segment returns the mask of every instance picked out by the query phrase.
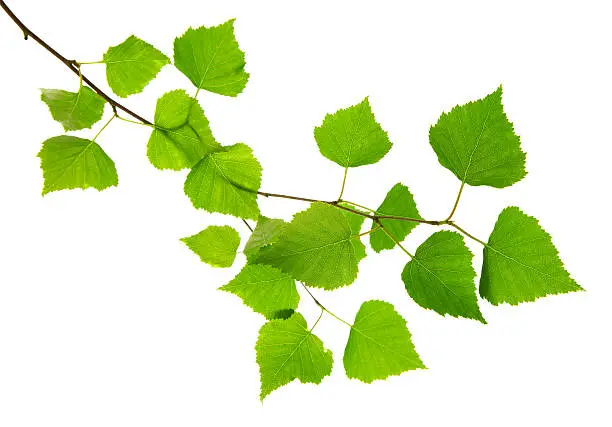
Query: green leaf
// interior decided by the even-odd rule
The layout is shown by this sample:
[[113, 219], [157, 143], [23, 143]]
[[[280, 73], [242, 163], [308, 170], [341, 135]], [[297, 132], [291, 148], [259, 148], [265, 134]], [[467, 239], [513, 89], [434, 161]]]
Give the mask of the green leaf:
[[476, 295], [475, 274], [472, 264], [473, 255], [464, 243], [463, 237], [456, 232], [444, 231], [439, 231], [430, 236], [416, 251], [414, 259], [407, 263], [402, 274], [402, 279], [410, 296], [422, 307], [433, 310], [442, 315], [448, 314], [452, 316], [470, 318], [486, 323], [479, 309]]
[[376, 300], [372, 300], [363, 303], [357, 314], [348, 339], [343, 359], [346, 375], [350, 378], [354, 378], [367, 383], [404, 372], [421, 368], [426, 369], [415, 349], [404, 319], [396, 312], [391, 304]]
[[187, 177], [184, 187], [184, 191], [196, 208], [200, 208], [210, 212], [217, 212], [227, 214], [246, 219], [257, 219], [259, 215], [259, 209], [257, 203], [257, 194], [261, 181], [261, 166], [252, 154], [252, 150], [244, 144], [239, 143], [226, 148], [222, 151], [212, 153], [204, 157], [191, 171]]
[[367, 96], [361, 103], [338, 111], [333, 114], [328, 114], [321, 125], [315, 129], [314, 134], [316, 141], [321, 152], [328, 159], [346, 168], [376, 163], [386, 155], [392, 145], [388, 138], [387, 134], [376, 121], [370, 106]]
[[166, 169], [179, 170], [192, 167], [207, 154], [221, 150], [221, 146], [212, 135], [207, 118], [197, 100], [188, 96], [184, 90], [175, 90], [165, 94], [157, 102], [155, 117], [155, 128], [152, 133], [147, 148], [147, 155], [153, 165], [159, 169]]
[[244, 53], [240, 49], [234, 34], [233, 19], [218, 26], [209, 28], [203, 27], [195, 29], [189, 28], [184, 35], [176, 39], [174, 45], [174, 59], [176, 67], [189, 78], [195, 87], [223, 95], [236, 96], [242, 92], [250, 75], [244, 71], [245, 63]]
[[477, 101], [454, 107], [450, 112], [442, 114], [435, 126], [431, 127], [429, 135], [430, 143], [437, 155], [440, 163], [456, 175], [459, 180], [472, 186], [485, 185], [501, 188], [509, 186], [519, 181], [526, 175], [525, 166], [525, 155], [520, 146], [520, 138], [515, 134], [512, 123], [508, 121], [502, 105], [502, 90], [501, 85], [497, 90], [484, 98]]
[[102, 118], [105, 104], [105, 100], [90, 88], [83, 86], [82, 85], [77, 93], [61, 90], [51, 89], [41, 89], [41, 100], [47, 104], [54, 120], [60, 122], [66, 131], [80, 130], [85, 128], [89, 129]]
[[[348, 219], [351, 232], [353, 236], [358, 236], [361, 232], [362, 227], [366, 217], [362, 215], [357, 214], [343, 210], [343, 212]], [[361, 242], [361, 237], [355, 237], [351, 240], [351, 244], [353, 245], [358, 262], [367, 256], [366, 251], [365, 245]], [[357, 208], [357, 207], [346, 202], [340, 202], [339, 205], [353, 209], [361, 212], [363, 211]]]
[[[388, 215], [420, 219], [422, 219], [418, 211], [413, 197], [408, 188], [400, 183], [398, 183], [389, 191], [383, 202], [377, 210], [377, 215]], [[383, 219], [381, 222], [387, 231], [400, 242], [404, 240], [408, 235], [418, 224], [417, 222]], [[377, 252], [387, 249], [392, 249], [395, 245], [394, 241], [381, 229], [370, 234], [370, 246]], [[372, 229], [378, 227], [377, 223], [372, 223]]]
[[114, 93], [121, 97], [126, 97], [133, 94], [140, 93], [150, 81], [154, 79], [162, 68], [171, 62], [168, 57], [151, 45], [140, 39], [132, 35], [122, 43], [116, 46], [110, 47], [103, 57], [103, 62], [106, 66], [107, 81]]
[[525, 214], [518, 207], [508, 207], [501, 212], [484, 250], [484, 256], [480, 287], [480, 295], [493, 304], [507, 303], [515, 305], [549, 295], [584, 290], [570, 276], [559, 257], [557, 249], [553, 245], [550, 235], [539, 225], [538, 220]]
[[265, 265], [249, 265], [245, 266], [239, 274], [231, 281], [219, 289], [235, 294], [243, 300], [244, 304], [268, 318], [273, 318], [277, 317], [279, 312], [290, 309], [296, 309], [299, 301], [299, 295], [296, 289], [296, 285], [295, 280], [288, 275], [273, 267]]
[[283, 229], [276, 243], [261, 250], [260, 255], [255, 261], [259, 263], [273, 265], [300, 281], [310, 286], [331, 290], [347, 285], [353, 282], [357, 276], [359, 257], [351, 241], [354, 235], [347, 217], [338, 209], [322, 203], [313, 203], [310, 208], [295, 215], [292, 222]]
[[43, 146], [38, 156], [41, 160], [41, 167], [44, 179], [43, 195], [53, 191], [78, 188], [84, 189], [92, 187], [99, 191], [118, 184], [118, 177], [114, 162], [109, 158], [99, 145], [92, 141], [72, 136], [63, 135], [51, 138], [43, 142]]
[[260, 216], [258, 220], [257, 225], [246, 244], [243, 251], [249, 260], [256, 259], [259, 253], [261, 248], [271, 245], [276, 242], [281, 231], [283, 230], [287, 223], [281, 219], [273, 219], [262, 216]]
[[226, 268], [231, 266], [235, 259], [240, 241], [240, 237], [237, 231], [233, 228], [229, 226], [210, 226], [196, 234], [181, 239], [194, 253], [200, 257], [201, 261], [216, 267]]
[[260, 397], [262, 400], [273, 391], [280, 387], [298, 379], [303, 383], [312, 383], [319, 384], [323, 378], [331, 373], [333, 363], [332, 352], [325, 349], [322, 341], [307, 328], [307, 323], [301, 314], [295, 313], [286, 320], [271, 320], [260, 329], [259, 336], [256, 346], [256, 359], [260, 369], [261, 385]]

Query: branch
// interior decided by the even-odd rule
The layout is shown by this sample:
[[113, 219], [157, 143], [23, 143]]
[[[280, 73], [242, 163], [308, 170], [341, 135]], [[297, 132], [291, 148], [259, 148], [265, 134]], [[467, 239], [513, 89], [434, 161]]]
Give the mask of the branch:
[[0, 6], [6, 13], [22, 31], [26, 41], [30, 37], [59, 60], [74, 73], [82, 78], [83, 83], [84, 82], [93, 90], [110, 104], [115, 114], [116, 114], [118, 109], [130, 115], [144, 124], [153, 125], [153, 123], [134, 112], [113, 99], [100, 89], [94, 83], [81, 73], [79, 64], [74, 60], [69, 60], [54, 49], [42, 39], [33, 32], [17, 17], [3, 0], [0, 0]]

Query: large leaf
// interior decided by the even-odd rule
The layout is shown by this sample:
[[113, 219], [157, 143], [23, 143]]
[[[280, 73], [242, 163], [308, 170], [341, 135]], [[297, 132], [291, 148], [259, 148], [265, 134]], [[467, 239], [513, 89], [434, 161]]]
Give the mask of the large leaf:
[[313, 203], [310, 208], [295, 215], [293, 221], [284, 228], [275, 244], [261, 250], [260, 255], [255, 262], [276, 266], [296, 279], [314, 287], [320, 287], [326, 289], [334, 289], [351, 283], [357, 278], [359, 257], [351, 241], [354, 237], [349, 221], [345, 215], [338, 209], [322, 203]]
[[406, 326], [405, 320], [396, 312], [391, 304], [382, 301], [372, 300], [363, 303], [355, 318], [345, 350], [343, 359], [346, 375], [350, 378], [355, 378], [367, 383], [411, 370], [425, 368], [411, 341], [411, 335]]
[[253, 232], [247, 242], [243, 251], [249, 260], [254, 259], [258, 256], [261, 248], [271, 245], [277, 241], [281, 231], [283, 230], [287, 223], [281, 219], [276, 219], [260, 216]]
[[325, 349], [321, 340], [308, 329], [306, 321], [300, 313], [294, 313], [288, 320], [271, 320], [260, 329], [259, 336], [256, 346], [256, 359], [260, 369], [261, 385], [260, 399], [263, 399], [274, 390], [298, 378], [303, 383], [312, 383], [319, 384], [323, 378], [331, 373], [333, 363], [332, 352]]
[[233, 228], [229, 226], [210, 226], [196, 234], [181, 239], [194, 253], [200, 257], [201, 261], [216, 267], [226, 268], [232, 265], [237, 254], [237, 250], [240, 243], [240, 237], [237, 231]]
[[464, 317], [478, 320], [486, 323], [479, 309], [476, 295], [475, 272], [472, 266], [473, 255], [464, 243], [463, 237], [456, 232], [444, 231], [439, 231], [430, 236], [416, 251], [414, 259], [407, 263], [402, 274], [402, 279], [410, 296], [422, 307], [433, 310], [442, 315], [448, 314], [455, 317]]
[[41, 89], [41, 99], [48, 105], [51, 115], [56, 121], [60, 122], [66, 131], [89, 129], [102, 118], [104, 109], [105, 101], [101, 96], [88, 87], [82, 86], [77, 93], [62, 90], [50, 89]]
[[133, 94], [140, 93], [150, 81], [154, 79], [161, 69], [170, 62], [168, 57], [151, 45], [140, 39], [132, 35], [122, 43], [116, 46], [110, 47], [103, 57], [103, 61], [106, 65], [107, 80], [113, 92], [122, 97], [126, 97]]
[[[400, 183], [398, 183], [390, 190], [382, 203], [375, 213], [381, 215], [387, 215], [404, 217], [417, 219], [421, 219], [413, 197], [408, 188]], [[398, 241], [403, 241], [408, 235], [418, 224], [417, 222], [398, 220], [384, 219], [380, 221], [387, 231]], [[394, 241], [381, 229], [370, 234], [370, 243], [372, 247], [376, 252], [380, 252], [385, 249], [392, 249], [395, 245]], [[378, 224], [372, 223], [372, 229], [378, 227]]]
[[63, 135], [51, 138], [45, 141], [41, 150], [38, 155], [41, 160], [41, 167], [44, 179], [43, 195], [53, 191], [78, 188], [85, 189], [90, 187], [99, 190], [118, 185], [118, 177], [114, 162], [110, 159], [98, 144], [92, 141], [72, 136]]
[[321, 152], [328, 159], [344, 167], [356, 167], [378, 162], [390, 149], [392, 145], [386, 133], [376, 121], [367, 97], [361, 103], [338, 111], [333, 114], [328, 114], [321, 125], [315, 129], [314, 134], [316, 141]]
[[168, 169], [177, 170], [192, 167], [203, 157], [212, 152], [221, 150], [221, 146], [214, 138], [209, 127], [209, 123], [196, 99], [192, 98], [183, 90], [175, 90], [165, 94], [157, 102], [155, 117], [155, 128], [152, 133], [147, 146], [147, 155], [153, 165], [160, 169]]
[[293, 310], [297, 308], [299, 300], [299, 295], [296, 289], [296, 285], [295, 280], [288, 275], [277, 269], [271, 266], [263, 265], [249, 265], [245, 266], [237, 276], [227, 284], [221, 287], [220, 289], [234, 294], [241, 298], [246, 305], [250, 307], [256, 312], [262, 314], [267, 318], [276, 318], [278, 313], [289, 309]]
[[184, 35], [176, 39], [174, 45], [174, 57], [176, 67], [189, 78], [196, 87], [226, 96], [236, 96], [242, 92], [250, 75], [244, 71], [245, 64], [244, 53], [240, 49], [235, 37], [233, 24], [235, 20], [231, 20], [221, 25], [209, 28], [203, 27], [195, 29], [190, 28]]
[[508, 303], [514, 305], [549, 295], [583, 290], [570, 276], [563, 265], [548, 233], [543, 230], [536, 219], [525, 214], [518, 207], [508, 207], [501, 212], [484, 250], [484, 256], [480, 287], [480, 295], [493, 304]]
[[244, 144], [239, 143], [226, 148], [222, 151], [212, 153], [206, 156], [192, 169], [187, 178], [184, 187], [185, 192], [195, 207], [209, 211], [227, 214], [246, 219], [257, 219], [259, 215], [259, 209], [257, 203], [257, 194], [261, 181], [261, 166], [252, 154], [252, 150]]
[[429, 135], [430, 143], [437, 155], [440, 163], [456, 175], [459, 180], [470, 185], [486, 185], [501, 188], [509, 186], [521, 180], [525, 175], [525, 155], [521, 149], [519, 137], [515, 134], [512, 123], [508, 121], [501, 102], [502, 90], [501, 85], [496, 91], [482, 99], [455, 107], [448, 113], [442, 114], [435, 126], [431, 127]]

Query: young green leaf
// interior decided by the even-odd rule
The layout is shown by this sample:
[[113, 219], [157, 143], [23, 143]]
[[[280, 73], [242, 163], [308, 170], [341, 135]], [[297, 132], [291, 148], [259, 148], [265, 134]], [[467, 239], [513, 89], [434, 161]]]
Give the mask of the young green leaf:
[[346, 168], [376, 163], [386, 155], [392, 145], [386, 133], [376, 121], [367, 97], [360, 103], [326, 116], [321, 126], [315, 128], [314, 135], [321, 153], [330, 160]]
[[261, 248], [271, 245], [277, 241], [280, 233], [287, 224], [286, 222], [281, 219], [273, 219], [262, 216], [260, 216], [253, 232], [247, 242], [243, 251], [249, 260], [256, 259], [259, 253]]
[[184, 35], [176, 39], [174, 45], [174, 58], [176, 67], [189, 78], [197, 88], [228, 96], [236, 96], [242, 92], [250, 75], [244, 71], [245, 63], [244, 53], [240, 49], [234, 34], [234, 20], [230, 20], [221, 25], [210, 28], [202, 27], [195, 29], [190, 28]]
[[254, 262], [276, 266], [296, 279], [310, 286], [331, 290], [347, 285], [353, 282], [357, 276], [359, 257], [351, 241], [354, 237], [347, 217], [338, 209], [322, 203], [313, 203], [310, 208], [295, 215], [293, 221], [284, 228], [275, 244], [263, 249]]
[[[413, 197], [408, 188], [400, 183], [398, 183], [390, 190], [382, 203], [375, 213], [381, 215], [388, 215], [405, 217], [417, 219], [421, 219]], [[388, 220], [382, 219], [381, 222], [387, 231], [398, 241], [403, 241], [408, 235], [418, 224], [417, 222], [392, 220]], [[395, 245], [394, 241], [381, 229], [370, 234], [370, 245], [376, 252], [380, 252], [385, 249], [392, 249]], [[372, 229], [378, 228], [378, 224], [373, 223]]]
[[85, 189], [90, 187], [99, 190], [118, 185], [118, 177], [114, 162], [109, 158], [99, 145], [92, 141], [72, 136], [63, 135], [51, 138], [45, 141], [41, 150], [37, 155], [41, 160], [41, 167], [44, 179], [43, 195], [53, 191], [78, 188]]
[[212, 135], [207, 118], [197, 100], [188, 96], [184, 90], [175, 90], [165, 94], [157, 102], [155, 117], [155, 128], [152, 133], [147, 146], [147, 155], [153, 165], [159, 169], [166, 169], [179, 170], [192, 167], [207, 154], [221, 150], [221, 146]]
[[229, 226], [210, 226], [195, 235], [179, 239], [187, 245], [190, 250], [200, 257], [201, 261], [216, 267], [226, 268], [231, 266], [235, 259], [240, 241], [240, 237], [237, 231], [233, 228]]
[[256, 312], [262, 314], [269, 319], [277, 317], [279, 312], [290, 309], [296, 309], [299, 301], [299, 295], [296, 289], [296, 285], [295, 280], [288, 275], [271, 266], [264, 265], [248, 264], [241, 271], [233, 280], [218, 289], [235, 294], [243, 300], [244, 304], [250, 307]]
[[518, 207], [508, 207], [501, 212], [484, 250], [484, 256], [480, 287], [480, 295], [493, 304], [507, 303], [515, 305], [549, 295], [583, 290], [570, 276], [563, 265], [548, 233], [539, 225], [538, 220], [525, 214]]
[[411, 335], [406, 326], [406, 321], [397, 313], [392, 305], [386, 302], [375, 300], [371, 300], [363, 303], [357, 314], [348, 339], [344, 354], [343, 362], [347, 376], [368, 383], [407, 371], [418, 369], [426, 369], [414, 347], [411, 339]]
[[211, 153], [198, 162], [188, 175], [184, 187], [184, 191], [196, 208], [200, 208], [210, 212], [217, 212], [227, 214], [246, 219], [257, 219], [259, 215], [259, 209], [257, 203], [257, 194], [261, 181], [261, 166], [252, 154], [252, 150], [244, 144], [239, 143], [226, 148], [222, 151]]
[[307, 324], [302, 315], [296, 312], [286, 320], [271, 320], [260, 329], [259, 336], [256, 346], [256, 359], [260, 369], [261, 385], [260, 397], [262, 400], [273, 391], [280, 387], [298, 379], [303, 383], [312, 383], [319, 384], [323, 378], [331, 373], [333, 363], [332, 352], [325, 349], [322, 341], [307, 328]]
[[71, 131], [91, 128], [97, 122], [102, 118], [104, 109], [105, 101], [101, 96], [88, 87], [82, 86], [77, 93], [62, 90], [50, 89], [41, 89], [41, 100], [47, 104], [53, 119], [61, 123], [66, 131]]
[[414, 259], [407, 263], [402, 274], [402, 279], [410, 296], [421, 306], [427, 309], [431, 309], [442, 315], [448, 314], [452, 316], [470, 318], [486, 323], [480, 311], [477, 301], [475, 279], [476, 274], [472, 266], [473, 255], [464, 243], [463, 237], [456, 232], [444, 231], [439, 231], [430, 236], [416, 251]]
[[429, 135], [430, 143], [437, 155], [440, 163], [456, 175], [459, 180], [472, 186], [485, 185], [501, 188], [509, 186], [519, 181], [526, 175], [525, 166], [525, 154], [521, 149], [519, 137], [515, 134], [512, 123], [508, 121], [502, 105], [502, 90], [501, 85], [496, 91], [482, 99], [455, 107], [448, 113], [442, 114], [435, 126], [431, 127]]
[[150, 81], [154, 79], [162, 68], [170, 62], [169, 58], [150, 44], [132, 35], [122, 43], [116, 46], [110, 47], [103, 57], [103, 62], [106, 66], [107, 81], [114, 93], [121, 97], [126, 97], [133, 94], [140, 93]]

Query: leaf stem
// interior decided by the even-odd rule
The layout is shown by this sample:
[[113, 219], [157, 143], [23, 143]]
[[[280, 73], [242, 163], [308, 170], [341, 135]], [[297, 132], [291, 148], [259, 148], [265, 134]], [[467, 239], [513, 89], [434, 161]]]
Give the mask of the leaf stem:
[[99, 131], [92, 140], [92, 142], [95, 142], [96, 140], [100, 135], [110, 124], [110, 123], [118, 116], [114, 113], [111, 117], [106, 123]]
[[355, 236], [352, 237], [354, 238], [359, 238], [366, 235], [370, 234], [382, 228], [380, 225], [376, 227], [371, 229], [371, 230], [364, 232]]
[[141, 122], [145, 124], [152, 125], [152, 123], [146, 119], [129, 109], [113, 99], [103, 91], [85, 76], [80, 73], [79, 67], [77, 62], [73, 60], [69, 60], [54, 49], [47, 43], [28, 28], [12, 11], [5, 2], [4, 0], [0, 0], [0, 6], [5, 12], [23, 32], [25, 41], [31, 38], [59, 60], [74, 73], [78, 76], [93, 90], [110, 104], [115, 114], [118, 108]]
[[323, 315], [324, 311], [325, 310], [321, 309], [321, 312], [319, 316], [311, 328], [310, 327], [309, 333], [313, 333], [312, 332], [317, 325], [321, 319]]
[[349, 201], [342, 199], [338, 202], [341, 203], [343, 202], [354, 206], [359, 208], [364, 209], [374, 214], [376, 214], [376, 212], [375, 210], [359, 204]]
[[348, 171], [348, 167], [345, 167], [344, 172], [344, 174], [340, 194], [337, 200], [339, 203], [342, 199], [342, 198], [345, 188], [347, 177]]
[[242, 219], [242, 222], [246, 225], [248, 229], [252, 232], [254, 231], [253, 229], [245, 219]]
[[415, 257], [415, 256], [405, 249], [401, 243], [379, 222], [381, 221], [377, 221], [380, 227], [391, 240], [404, 252], [412, 259], [416, 258]]
[[486, 247], [490, 246], [485, 242], [469, 233], [465, 230], [456, 224], [452, 221], [448, 221], [445, 223], [456, 229], [468, 237], [481, 244]]
[[459, 191], [452, 209], [449, 215], [446, 220], [447, 222], [451, 220], [457, 209], [465, 184], [465, 181], [462, 181]]
[[316, 304], [316, 305], [320, 307], [322, 311], [327, 313], [336, 319], [343, 323], [352, 328], [354, 326], [352, 325], [330, 311], [317, 300], [307, 286], [300, 282], [306, 291]]

